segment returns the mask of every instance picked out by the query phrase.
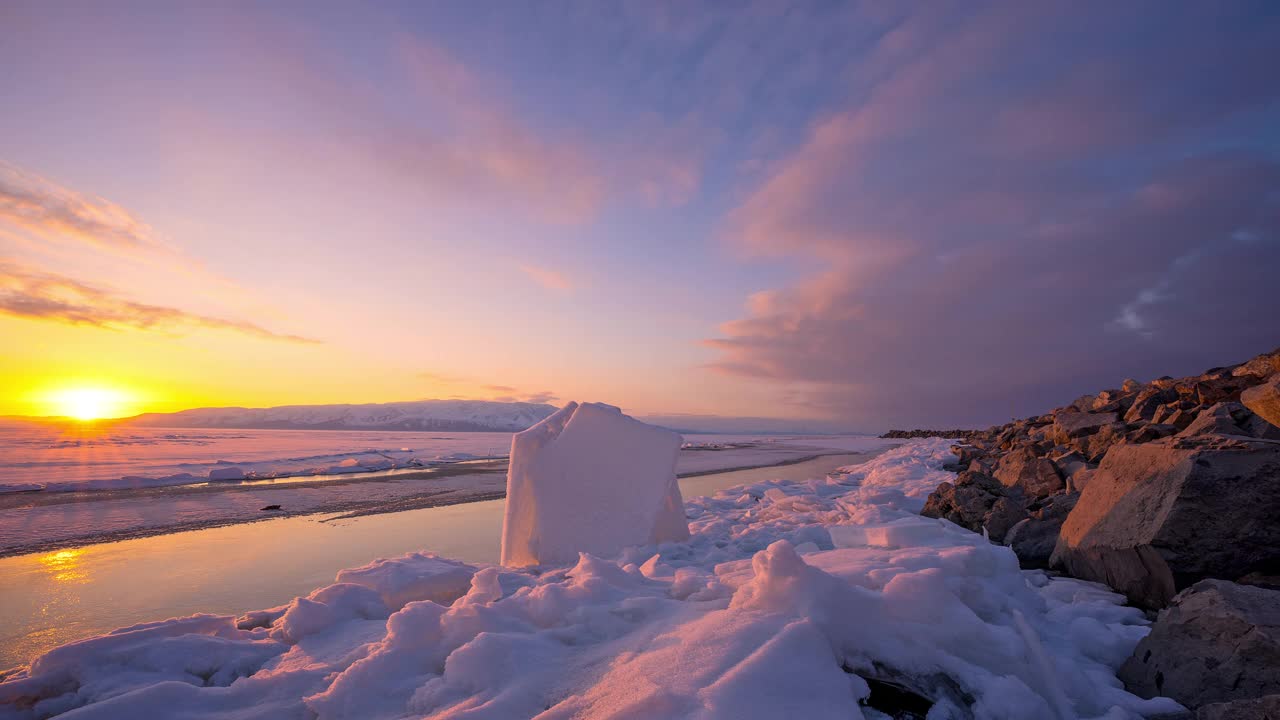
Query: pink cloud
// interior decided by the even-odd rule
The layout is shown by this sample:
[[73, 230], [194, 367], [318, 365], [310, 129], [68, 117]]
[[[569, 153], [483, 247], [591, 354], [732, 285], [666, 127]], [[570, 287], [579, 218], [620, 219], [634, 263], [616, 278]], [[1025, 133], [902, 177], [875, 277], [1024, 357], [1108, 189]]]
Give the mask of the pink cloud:
[[157, 249], [162, 247], [151, 228], [124, 208], [107, 200], [74, 191], [34, 174], [0, 161], [0, 222], [7, 222], [44, 237], [69, 237], [83, 243], [101, 248], [126, 250]]
[[567, 292], [575, 289], [575, 283], [558, 271], [548, 268], [531, 265], [521, 265], [520, 270], [535, 282], [546, 289], [563, 292]]
[[22, 266], [11, 262], [0, 260], [0, 313], [15, 317], [113, 329], [154, 330], [174, 331], [184, 328], [199, 328], [230, 331], [261, 339], [309, 344], [321, 342], [311, 338], [273, 331], [251, 322], [217, 317], [185, 311], [179, 308], [136, 302], [115, 291], [92, 285], [64, 276]]

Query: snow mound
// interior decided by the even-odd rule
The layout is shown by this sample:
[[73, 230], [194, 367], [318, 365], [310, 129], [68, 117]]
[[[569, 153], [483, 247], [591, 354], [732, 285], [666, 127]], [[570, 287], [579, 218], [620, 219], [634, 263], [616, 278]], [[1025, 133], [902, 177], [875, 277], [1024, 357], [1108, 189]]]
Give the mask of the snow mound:
[[934, 702], [929, 718], [1128, 720], [1180, 710], [1171, 699], [1141, 699], [1126, 692], [1114, 673], [1149, 627], [1143, 614], [1100, 585], [1019, 570], [1015, 554], [953, 524], [916, 516], [917, 480], [938, 471], [951, 456], [946, 441], [926, 440], [887, 452], [853, 471], [806, 482], [760, 482], [689, 502], [689, 541], [624, 549], [609, 559], [582, 552], [573, 565], [522, 570], [490, 565], [471, 575], [467, 592], [449, 604], [417, 599], [392, 612], [388, 599], [420, 569], [426, 577], [447, 575], [436, 557], [412, 556], [348, 571], [346, 579], [285, 606], [242, 618], [199, 616], [142, 626], [54, 650], [0, 685], [0, 718], [42, 718], [73, 709], [77, 720], [130, 717], [379, 719], [402, 718], [462, 719], [681, 718], [746, 720], [787, 717], [855, 719], [885, 717], [868, 707], [872, 681], [887, 680], [914, 689]]
[[399, 609], [410, 602], [427, 600], [446, 605], [467, 592], [476, 569], [464, 563], [439, 557], [433, 553], [413, 553], [396, 559], [379, 559], [365, 566], [339, 571], [336, 582], [358, 584], [375, 591], [388, 608]]
[[682, 441], [680, 434], [635, 420], [609, 404], [573, 402], [533, 427], [512, 437], [501, 557], [503, 565], [520, 566], [573, 562], [580, 551], [612, 556], [627, 546], [686, 540], [689, 536], [674, 468]]

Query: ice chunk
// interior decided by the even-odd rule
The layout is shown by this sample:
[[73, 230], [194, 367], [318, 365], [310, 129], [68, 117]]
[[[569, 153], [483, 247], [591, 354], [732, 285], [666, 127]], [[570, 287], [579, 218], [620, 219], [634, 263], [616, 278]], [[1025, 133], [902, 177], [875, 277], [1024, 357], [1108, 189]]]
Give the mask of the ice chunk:
[[245, 479], [245, 475], [242, 469], [238, 467], [231, 467], [227, 468], [215, 468], [208, 473], [208, 481], [237, 481]]
[[562, 410], [512, 438], [501, 560], [507, 566], [568, 563], [576, 560], [580, 551], [608, 557], [629, 546], [689, 539], [689, 533], [674, 469], [682, 438], [677, 433], [637, 421], [609, 404], [569, 402]]

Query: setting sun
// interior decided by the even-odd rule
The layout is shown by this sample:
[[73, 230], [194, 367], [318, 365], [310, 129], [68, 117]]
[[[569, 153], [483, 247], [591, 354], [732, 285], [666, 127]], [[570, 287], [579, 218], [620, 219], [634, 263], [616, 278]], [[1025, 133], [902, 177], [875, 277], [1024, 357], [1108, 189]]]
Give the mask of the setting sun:
[[48, 394], [47, 403], [51, 414], [72, 418], [82, 421], [88, 421], [122, 416], [128, 414], [131, 397], [126, 393], [117, 389], [102, 387], [75, 387], [57, 390]]

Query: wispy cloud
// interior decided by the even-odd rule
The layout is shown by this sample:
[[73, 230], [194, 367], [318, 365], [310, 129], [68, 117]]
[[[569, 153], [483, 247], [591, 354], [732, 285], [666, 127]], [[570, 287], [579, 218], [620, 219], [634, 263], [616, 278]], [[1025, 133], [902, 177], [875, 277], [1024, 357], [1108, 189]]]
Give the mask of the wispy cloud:
[[575, 287], [575, 283], [559, 271], [543, 267], [531, 265], [521, 265], [520, 270], [537, 283], [546, 289], [564, 292], [572, 291]]
[[0, 261], [0, 312], [15, 317], [115, 329], [158, 330], [176, 331], [185, 328], [200, 328], [229, 331], [263, 339], [296, 343], [320, 343], [316, 339], [273, 331], [253, 323], [189, 312], [182, 309], [133, 301], [114, 291], [92, 285], [64, 276], [24, 267], [12, 262]]
[[76, 192], [0, 160], [0, 219], [46, 237], [52, 235], [65, 236], [97, 247], [131, 250], [161, 248], [151, 228], [123, 207], [104, 199]]
[[549, 391], [541, 391], [543, 392], [536, 393], [525, 398], [525, 402], [534, 403], [550, 403], [558, 399], [558, 395]]
[[418, 378], [425, 381], [442, 385], [456, 385], [470, 382], [465, 378], [450, 374], [431, 371], [422, 371], [417, 374]]

